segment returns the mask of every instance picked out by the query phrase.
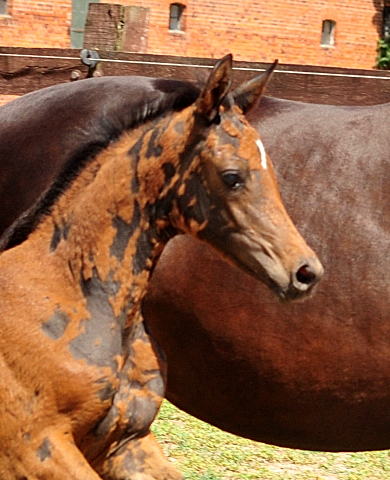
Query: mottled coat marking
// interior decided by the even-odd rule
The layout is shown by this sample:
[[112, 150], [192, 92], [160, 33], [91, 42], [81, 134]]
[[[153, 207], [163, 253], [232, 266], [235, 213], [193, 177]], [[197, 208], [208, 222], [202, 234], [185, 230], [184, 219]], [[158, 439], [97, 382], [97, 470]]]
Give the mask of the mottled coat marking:
[[[228, 95], [231, 79], [231, 55], [218, 63], [195, 103], [177, 112], [168, 112], [127, 132], [98, 155], [89, 159], [77, 173], [64, 180], [63, 190], [58, 192], [58, 183], [46, 194], [54, 201], [50, 205], [43, 199], [44, 210], [34, 207], [30, 213], [39, 219], [31, 222], [28, 215], [17, 223], [5, 237], [9, 247], [0, 256], [1, 324], [0, 351], [0, 476], [2, 480], [74, 479], [141, 480], [182, 478], [166, 460], [149, 430], [163, 398], [166, 371], [163, 355], [151, 342], [141, 312], [141, 302], [146, 293], [152, 270], [167, 241], [178, 233], [188, 233], [209, 243], [255, 277], [267, 283], [282, 296], [290, 298], [306, 294], [322, 274], [321, 264], [300, 236], [283, 208], [270, 165], [265, 170], [256, 132], [243, 115], [260, 97], [274, 64], [265, 75], [245, 84]], [[14, 235], [26, 223], [35, 226], [25, 240], [15, 241]]]

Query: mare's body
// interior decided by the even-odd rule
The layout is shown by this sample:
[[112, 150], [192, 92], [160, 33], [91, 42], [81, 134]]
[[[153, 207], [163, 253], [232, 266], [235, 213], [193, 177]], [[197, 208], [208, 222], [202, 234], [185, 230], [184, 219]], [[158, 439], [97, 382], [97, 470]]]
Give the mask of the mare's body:
[[[169, 363], [168, 399], [194, 415], [233, 433], [268, 443], [296, 448], [336, 451], [364, 450], [390, 448], [390, 276], [387, 264], [390, 258], [390, 140], [386, 132], [386, 120], [390, 112], [390, 104], [365, 107], [348, 107], [313, 105], [264, 97], [258, 109], [251, 112], [249, 119], [261, 134], [267, 149], [274, 161], [283, 199], [294, 221], [324, 263], [326, 273], [314, 296], [302, 304], [281, 304], [261, 286], [231, 267], [227, 267], [208, 249], [204, 249], [189, 238], [179, 238], [168, 246], [154, 275], [145, 315], [166, 352]], [[177, 265], [186, 258], [187, 262], [181, 281], [177, 283], [167, 266]], [[159, 327], [170, 319], [170, 332]]]

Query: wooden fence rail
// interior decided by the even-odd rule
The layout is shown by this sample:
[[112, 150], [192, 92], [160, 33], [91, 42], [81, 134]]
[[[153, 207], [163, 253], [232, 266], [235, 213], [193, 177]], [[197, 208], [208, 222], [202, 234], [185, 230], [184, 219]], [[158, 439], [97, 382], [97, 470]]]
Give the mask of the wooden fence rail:
[[[281, 98], [310, 102], [344, 105], [364, 105], [382, 103], [390, 101], [390, 72], [374, 70], [361, 70], [326, 67], [290, 65], [283, 64], [278, 66], [275, 74], [266, 93]], [[79, 50], [67, 49], [40, 49], [0, 47], [0, 95], [21, 95], [34, 90], [60, 83], [72, 81], [72, 78], [85, 78], [90, 72], [89, 68], [82, 63]], [[104, 51], [99, 51], [100, 62], [96, 70], [103, 75], [138, 75], [181, 79], [199, 81], [206, 76], [208, 69], [214, 65], [215, 59], [197, 58]], [[265, 63], [243, 62], [234, 62], [236, 83], [251, 78], [266, 67]]]

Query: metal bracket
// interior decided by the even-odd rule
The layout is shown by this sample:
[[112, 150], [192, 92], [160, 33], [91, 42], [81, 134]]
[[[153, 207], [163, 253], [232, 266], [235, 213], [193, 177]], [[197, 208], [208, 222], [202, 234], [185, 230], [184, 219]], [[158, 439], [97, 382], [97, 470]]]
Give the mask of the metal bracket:
[[88, 66], [88, 73], [87, 78], [89, 78], [93, 76], [96, 68], [99, 62], [100, 58], [97, 52], [93, 50], [83, 49], [82, 49], [80, 53], [81, 61], [84, 65]]

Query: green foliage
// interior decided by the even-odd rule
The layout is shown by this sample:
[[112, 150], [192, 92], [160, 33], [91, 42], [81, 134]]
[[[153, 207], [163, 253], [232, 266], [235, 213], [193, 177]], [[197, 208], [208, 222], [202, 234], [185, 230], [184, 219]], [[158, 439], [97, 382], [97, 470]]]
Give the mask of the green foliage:
[[349, 453], [333, 453], [313, 452], [276, 447], [240, 438], [217, 429], [180, 411], [165, 400], [160, 414], [153, 426], [153, 431], [164, 451], [176, 467], [184, 476], [185, 480], [388, 480], [390, 476], [389, 451]]
[[377, 53], [375, 66], [380, 69], [390, 69], [390, 40], [380, 39], [378, 40]]

